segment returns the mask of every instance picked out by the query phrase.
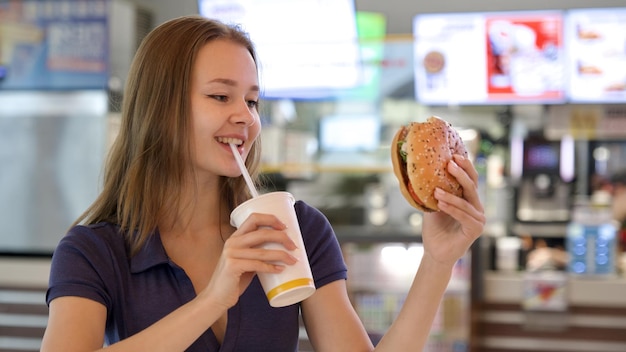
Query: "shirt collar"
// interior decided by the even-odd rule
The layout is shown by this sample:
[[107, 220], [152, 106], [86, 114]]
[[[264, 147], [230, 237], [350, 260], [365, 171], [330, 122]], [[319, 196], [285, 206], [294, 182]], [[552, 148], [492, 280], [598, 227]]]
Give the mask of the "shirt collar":
[[169, 259], [164, 248], [158, 231], [157, 231], [150, 236], [149, 236], [145, 243], [137, 253], [131, 259], [130, 268], [132, 273], [138, 273], [146, 270], [152, 267], [162, 264], [169, 263]]

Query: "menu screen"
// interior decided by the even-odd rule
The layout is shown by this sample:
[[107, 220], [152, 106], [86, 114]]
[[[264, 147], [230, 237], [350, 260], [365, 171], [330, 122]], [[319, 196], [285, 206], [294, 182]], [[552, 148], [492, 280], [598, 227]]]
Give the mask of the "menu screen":
[[626, 8], [610, 8], [606, 9], [584, 9], [568, 11], [565, 21], [565, 32], [567, 41], [569, 65], [568, 64], [569, 94], [570, 101], [576, 103], [621, 103], [626, 102]]
[[109, 0], [94, 0], [90, 1], [68, 0], [24, 0], [22, 1], [0, 1], [0, 90], [64, 90], [87, 89], [106, 89], [109, 75]]
[[559, 171], [559, 142], [553, 142], [535, 143], [529, 142], [525, 147], [525, 155], [524, 168], [526, 172], [531, 171], [545, 171], [549, 170], [554, 171]]
[[414, 19], [416, 94], [417, 100], [425, 104], [501, 104], [524, 103], [562, 103], [565, 99], [564, 48], [562, 34], [562, 13], [557, 11], [525, 12], [442, 14], [429, 14], [417, 15]]
[[198, 0], [200, 15], [239, 25], [248, 32], [256, 47], [259, 64], [260, 81], [265, 98], [311, 98], [322, 97], [338, 89], [352, 88], [360, 84], [362, 79], [360, 49], [358, 40], [354, 0], [268, 0], [264, 1], [252, 0]]

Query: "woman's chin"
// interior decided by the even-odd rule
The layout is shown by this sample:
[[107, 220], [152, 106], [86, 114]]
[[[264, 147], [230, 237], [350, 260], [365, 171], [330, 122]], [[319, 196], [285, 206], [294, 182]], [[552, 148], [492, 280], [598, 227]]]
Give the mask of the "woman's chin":
[[235, 169], [229, 168], [226, 170], [224, 170], [223, 176], [231, 178], [243, 177], [241, 172], [238, 167], [233, 168]]

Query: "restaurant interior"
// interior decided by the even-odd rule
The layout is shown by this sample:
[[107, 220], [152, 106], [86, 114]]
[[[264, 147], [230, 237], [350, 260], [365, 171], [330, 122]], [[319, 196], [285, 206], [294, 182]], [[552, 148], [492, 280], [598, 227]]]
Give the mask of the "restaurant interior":
[[[479, 174], [479, 190], [487, 219], [483, 235], [457, 264], [438, 312], [425, 352], [587, 351], [602, 352], [626, 351], [626, 9], [622, 0], [555, 0], [507, 2], [453, 0], [448, 2], [349, 0], [0, 0], [0, 331], [0, 351], [38, 351], [47, 321], [45, 298], [52, 253], [70, 224], [93, 202], [101, 187], [102, 165], [119, 128], [121, 100], [130, 63], [141, 40], [151, 29], [173, 17], [194, 14], [242, 24], [258, 47], [263, 98], [261, 102], [263, 191], [284, 190], [321, 210], [333, 226], [349, 271], [347, 282], [353, 304], [373, 340], [381, 337], [396, 316], [424, 252], [420, 238], [423, 215], [404, 200], [391, 164], [390, 144], [397, 129], [410, 122], [421, 122], [434, 115], [445, 119], [458, 131]], [[313, 351], [302, 328], [300, 351]]]

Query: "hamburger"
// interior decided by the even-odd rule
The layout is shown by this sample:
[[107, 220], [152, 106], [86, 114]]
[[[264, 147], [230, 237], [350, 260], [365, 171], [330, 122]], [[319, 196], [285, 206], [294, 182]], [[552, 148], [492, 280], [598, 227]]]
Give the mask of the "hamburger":
[[437, 187], [458, 196], [462, 195], [463, 189], [456, 179], [447, 170], [447, 166], [453, 155], [458, 154], [467, 158], [468, 154], [465, 145], [457, 132], [450, 123], [436, 116], [431, 116], [424, 122], [413, 122], [401, 127], [396, 133], [391, 144], [391, 154], [394, 173], [398, 180], [401, 193], [411, 206], [423, 212], [434, 212], [439, 210], [433, 194]]

